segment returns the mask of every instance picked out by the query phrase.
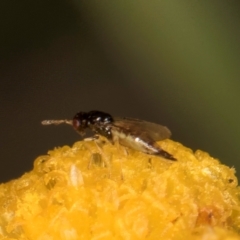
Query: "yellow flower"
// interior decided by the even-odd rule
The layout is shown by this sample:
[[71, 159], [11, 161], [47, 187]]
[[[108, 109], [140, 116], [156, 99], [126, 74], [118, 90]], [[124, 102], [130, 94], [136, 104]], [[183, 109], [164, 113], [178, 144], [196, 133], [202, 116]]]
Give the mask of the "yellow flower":
[[27, 239], [31, 240], [60, 239], [78, 240], [83, 239], [103, 240], [112, 239], [140, 239], [197, 239], [225, 239], [232, 240], [239, 239], [240, 215], [239, 189], [234, 169], [221, 164], [206, 153], [199, 150], [194, 153], [190, 149], [170, 140], [158, 142], [162, 148], [173, 155], [178, 161], [172, 161], [159, 157], [149, 155], [119, 146], [115, 146], [109, 143], [104, 143], [98, 148], [94, 142], [76, 142], [72, 148], [66, 146], [49, 151], [48, 155], [38, 157], [35, 161], [33, 170], [20, 178], [0, 185], [0, 239]]

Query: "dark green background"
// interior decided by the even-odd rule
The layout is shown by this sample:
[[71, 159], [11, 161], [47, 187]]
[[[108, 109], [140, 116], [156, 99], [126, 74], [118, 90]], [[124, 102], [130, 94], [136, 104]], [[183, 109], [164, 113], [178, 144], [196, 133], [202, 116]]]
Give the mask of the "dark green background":
[[80, 137], [68, 126], [46, 127], [40, 125], [41, 119], [70, 118], [78, 111], [100, 110], [109, 112], [115, 116], [124, 116], [135, 117], [166, 125], [172, 130], [173, 139], [195, 150], [200, 149], [207, 151], [214, 157], [218, 158], [225, 164], [240, 169], [240, 153], [239, 149], [240, 127], [240, 115], [239, 111], [240, 95], [240, 8], [239, 1], [222, 1], [212, 0], [192, 1], [188, 0], [120, 1], [66, 1], [43, 0], [39, 1], [20, 1], [2, 0], [0, 4], [0, 102], [0, 131], [1, 135], [0, 168], [0, 182], [15, 178], [30, 170], [36, 157], [57, 146], [70, 145]]

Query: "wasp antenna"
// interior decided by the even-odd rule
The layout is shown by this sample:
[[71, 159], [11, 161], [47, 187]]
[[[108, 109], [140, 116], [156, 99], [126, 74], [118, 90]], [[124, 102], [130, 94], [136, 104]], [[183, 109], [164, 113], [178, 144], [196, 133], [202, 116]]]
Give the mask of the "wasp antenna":
[[43, 125], [53, 125], [51, 124], [58, 125], [63, 123], [67, 124], [72, 125], [72, 120], [44, 120], [40, 123]]

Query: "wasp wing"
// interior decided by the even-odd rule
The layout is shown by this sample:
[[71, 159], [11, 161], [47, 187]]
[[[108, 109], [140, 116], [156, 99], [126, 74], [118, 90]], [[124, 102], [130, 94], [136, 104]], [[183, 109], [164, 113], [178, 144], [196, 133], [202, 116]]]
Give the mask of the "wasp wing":
[[170, 138], [171, 134], [170, 130], [166, 127], [158, 124], [137, 119], [124, 117], [125, 118], [114, 118], [114, 123], [113, 121], [112, 126], [116, 129], [121, 132], [123, 132], [128, 135], [133, 135], [131, 136], [139, 137], [144, 140], [160, 141], [165, 139]]

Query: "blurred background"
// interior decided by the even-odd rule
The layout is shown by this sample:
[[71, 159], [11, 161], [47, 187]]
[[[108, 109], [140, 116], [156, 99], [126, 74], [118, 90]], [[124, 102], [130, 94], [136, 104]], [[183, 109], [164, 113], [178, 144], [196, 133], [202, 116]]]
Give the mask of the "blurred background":
[[194, 150], [200, 149], [206, 151], [226, 165], [235, 167], [239, 177], [240, 167], [240, 150], [239, 146], [240, 132], [240, 115], [239, 111], [240, 99], [240, 5], [238, 0], [223, 1], [213, 0], [190, 1], [166, 0], [143, 1], [139, 0], [115, 1], [46, 0], [36, 1], [24, 0], [20, 1], [2, 0], [0, 4], [0, 128], [1, 140], [0, 163], [0, 183], [17, 177], [32, 169], [34, 158], [45, 154], [56, 146], [71, 145], [81, 137], [69, 126], [41, 126], [41, 121], [45, 119], [60, 119], [71, 118], [79, 111], [99, 110], [108, 112], [115, 116], [125, 116], [138, 118], [168, 126], [173, 134], [172, 139], [178, 141]]

